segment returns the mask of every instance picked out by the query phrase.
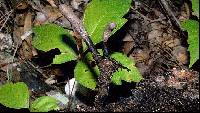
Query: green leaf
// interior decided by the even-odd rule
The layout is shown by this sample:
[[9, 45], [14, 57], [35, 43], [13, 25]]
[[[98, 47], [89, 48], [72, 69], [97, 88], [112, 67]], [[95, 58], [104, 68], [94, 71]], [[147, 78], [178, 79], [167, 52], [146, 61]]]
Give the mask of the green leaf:
[[76, 52], [77, 51], [76, 48], [75, 42], [69, 32], [63, 28], [55, 24], [44, 24], [46, 25], [36, 26], [33, 30], [33, 31], [35, 34], [35, 36], [33, 40], [33, 46], [38, 49], [46, 52], [52, 49], [58, 48], [59, 49], [61, 53], [60, 55], [56, 55], [56, 57], [57, 58], [53, 59], [53, 64], [59, 64], [73, 60], [76, 60], [77, 57]]
[[32, 112], [47, 112], [53, 110], [59, 110], [58, 103], [58, 102], [55, 98], [48, 96], [45, 96], [38, 98], [34, 101], [33, 102], [31, 105], [30, 110]]
[[[123, 80], [127, 82], [139, 82], [142, 78], [142, 77], [139, 71], [135, 66], [135, 63], [125, 55], [121, 54], [123, 53], [116, 53], [118, 52], [111, 54], [111, 57], [115, 59], [121, 63], [131, 71], [127, 71], [126, 69], [120, 69], [116, 72], [113, 74], [112, 81], [114, 83], [117, 85], [121, 85], [121, 81]], [[93, 90], [95, 89], [96, 85], [96, 79], [100, 74], [99, 70], [98, 70], [97, 66], [96, 66], [92, 68], [85, 64], [88, 64], [81, 61], [76, 65], [76, 66], [74, 71], [76, 80], [82, 85]], [[85, 60], [88, 61], [92, 61], [92, 58], [91, 53], [87, 53], [86, 56]], [[102, 55], [102, 51], [98, 51], [101, 53]]]
[[197, 21], [192, 20], [188, 20], [186, 21], [181, 23], [182, 28], [185, 30], [187, 30], [188, 34], [188, 38], [189, 48], [188, 47], [190, 54], [190, 63], [189, 67], [191, 67], [199, 58], [199, 22]]
[[[96, 81], [95, 77], [96, 79], [100, 74], [100, 73], [97, 66], [93, 67], [90, 66], [89, 63], [90, 62], [94, 61], [92, 55], [90, 51], [89, 53], [87, 53], [83, 60], [84, 61], [79, 61], [75, 68], [74, 72], [75, 74], [75, 78], [81, 85], [90, 89], [94, 90], [96, 86]], [[103, 52], [101, 49], [98, 49], [98, 51], [102, 56]]]
[[112, 80], [114, 84], [115, 83], [117, 85], [121, 85], [122, 83], [121, 81], [123, 80], [127, 82], [139, 82], [142, 78], [142, 77], [139, 71], [135, 66], [135, 65], [134, 61], [129, 58], [125, 55], [124, 55], [121, 53], [115, 52], [117, 53], [114, 53], [110, 56], [113, 58], [121, 63], [121, 64], [129, 69], [129, 71], [126, 69], [119, 70], [113, 74]]
[[[91, 53], [92, 52], [88, 52], [84, 57], [84, 60], [90, 61], [94, 61], [93, 57]], [[103, 53], [102, 49], [97, 49], [98, 53], [101, 55], [103, 55]]]
[[96, 78], [99, 74], [99, 71], [96, 65], [93, 69], [91, 66], [87, 65], [87, 63], [80, 61], [79, 61], [76, 66], [74, 71], [75, 77], [75, 78], [78, 82], [79, 83], [85, 87], [89, 88], [90, 89], [94, 90], [96, 86], [96, 81], [95, 76]]
[[53, 60], [53, 64], [59, 64], [69, 61], [73, 60], [70, 56], [69, 58], [67, 53], [62, 53], [60, 54], [55, 56], [55, 58]]
[[199, 18], [199, 0], [192, 0], [192, 8], [197, 17]]
[[128, 11], [131, 5], [131, 1], [133, 0], [92, 0], [90, 4], [87, 7], [85, 11], [83, 20], [84, 24], [85, 27], [88, 32], [94, 43], [95, 44], [96, 44], [102, 41], [103, 33], [106, 27], [109, 23], [113, 22], [117, 24], [117, 28], [111, 33], [114, 33], [124, 25], [127, 20], [123, 18], [122, 18]]
[[26, 84], [22, 82], [19, 82], [14, 84], [12, 83], [7, 83], [4, 85], [0, 86], [0, 103], [7, 107], [12, 108], [19, 109], [24, 108], [28, 108], [29, 106], [29, 93], [28, 88]]

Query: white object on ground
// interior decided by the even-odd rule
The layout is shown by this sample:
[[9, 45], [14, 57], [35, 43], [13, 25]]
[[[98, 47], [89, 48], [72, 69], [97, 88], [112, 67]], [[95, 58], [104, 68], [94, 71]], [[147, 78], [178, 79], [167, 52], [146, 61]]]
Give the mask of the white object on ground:
[[65, 86], [65, 89], [66, 95], [74, 97], [75, 95], [76, 90], [77, 92], [78, 85], [76, 80], [74, 79], [76, 78], [72, 78], [72, 80], [71, 78]]

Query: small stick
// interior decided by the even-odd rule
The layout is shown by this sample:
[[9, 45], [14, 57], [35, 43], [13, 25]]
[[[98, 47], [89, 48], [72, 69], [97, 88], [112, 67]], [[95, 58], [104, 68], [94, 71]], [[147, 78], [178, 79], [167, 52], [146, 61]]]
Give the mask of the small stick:
[[181, 28], [179, 21], [177, 19], [174, 14], [169, 7], [166, 1], [167, 0], [159, 0], [159, 2], [164, 11], [167, 15], [167, 16], [175, 26], [179, 29]]
[[13, 12], [13, 10], [9, 11], [9, 13], [6, 18], [0, 29], [0, 33], [2, 31], [3, 27], [5, 27], [6, 22], [8, 21], [10, 17]]
[[54, 1], [52, 0], [47, 0], [51, 5], [53, 7], [57, 8], [57, 6], [56, 6]]
[[89, 37], [89, 36], [86, 30], [83, 25], [82, 21], [74, 14], [72, 8], [64, 4], [60, 4], [62, 5], [59, 5], [59, 9], [60, 11], [64, 16], [66, 18], [69, 20], [70, 23], [71, 21], [72, 27], [75, 31], [79, 33], [79, 34], [83, 39], [89, 48], [93, 55], [94, 60], [96, 61], [100, 58], [98, 56], [99, 54], [94, 46], [94, 45], [90, 38]]

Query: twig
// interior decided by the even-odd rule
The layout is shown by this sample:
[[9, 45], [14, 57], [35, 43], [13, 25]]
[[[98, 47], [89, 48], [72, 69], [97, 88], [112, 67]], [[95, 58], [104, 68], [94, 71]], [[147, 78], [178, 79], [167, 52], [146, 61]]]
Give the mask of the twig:
[[134, 10], [132, 11], [136, 13], [146, 21], [148, 21], [148, 24], [161, 21], [167, 18], [165, 17], [160, 17], [157, 19], [155, 19], [153, 20], [144, 15], [137, 10], [131, 6], [131, 9]]
[[12, 10], [10, 11], [9, 12], [9, 13], [6, 19], [2, 25], [0, 29], [0, 32], [2, 30], [8, 20], [9, 20], [10, 16], [13, 12], [13, 10]]
[[53, 7], [57, 8], [57, 6], [56, 6], [54, 1], [52, 0], [47, 0], [51, 5]]
[[167, 16], [172, 23], [173, 25], [174, 23], [174, 27], [175, 25], [178, 29], [182, 28], [180, 26], [180, 24], [178, 20], [175, 16], [174, 14], [169, 7], [166, 1], [167, 0], [159, 0], [159, 2], [162, 8], [167, 15]]
[[2, 11], [0, 11], [1, 15], [0, 13], [1, 17], [0, 18], [0, 23], [2, 23], [7, 16], [8, 15], [10, 14], [10, 10], [8, 13], [7, 11], [5, 15]]
[[71, 21], [72, 27], [75, 31], [79, 33], [79, 34], [83, 39], [89, 48], [93, 55], [94, 60], [97, 61], [99, 59], [98, 56], [99, 54], [94, 46], [93, 42], [90, 40], [92, 39], [90, 39], [88, 34], [83, 26], [83, 24], [81, 20], [74, 14], [72, 8], [64, 4], [60, 4], [62, 5], [59, 5], [59, 9], [60, 11], [64, 16], [66, 18], [69, 20], [70, 23]]

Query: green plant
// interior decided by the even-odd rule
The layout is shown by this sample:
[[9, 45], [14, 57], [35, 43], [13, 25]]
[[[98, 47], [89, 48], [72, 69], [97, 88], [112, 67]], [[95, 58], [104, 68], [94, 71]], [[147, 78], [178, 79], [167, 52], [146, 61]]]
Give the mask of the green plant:
[[5, 106], [11, 108], [19, 109], [23, 108], [27, 108], [32, 112], [45, 112], [53, 110], [58, 110], [58, 102], [57, 100], [53, 98], [48, 96], [44, 96], [36, 99], [36, 100], [32, 102], [32, 104], [29, 103], [29, 91], [27, 85], [23, 82], [13, 83], [9, 82], [5, 84], [0, 86], [0, 103]]
[[5, 106], [12, 108], [20, 109], [21, 108], [28, 108], [29, 106], [29, 94], [28, 87], [22, 82], [20, 82], [15, 84], [11, 83], [7, 83], [4, 85], [0, 86], [0, 103], [4, 105]]
[[35, 27], [33, 30], [35, 34], [36, 37], [35, 38], [33, 41], [33, 45], [38, 49], [46, 52], [52, 49], [58, 48], [60, 50], [61, 54], [55, 56], [55, 57], [53, 60], [53, 64], [60, 64], [68, 61], [75, 60], [76, 60], [77, 56], [75, 50], [76, 52], [76, 48], [71, 48], [74, 46], [70, 46], [75, 43], [75, 42], [70, 34], [68, 30], [61, 28], [63, 27], [58, 26], [55, 24], [46, 24], [44, 25]]
[[[131, 70], [122, 69], [114, 73], [112, 78], [112, 82], [117, 85], [121, 85], [122, 84], [121, 81], [123, 80], [127, 82], [133, 82], [131, 81], [138, 82], [142, 79], [142, 78], [139, 71], [138, 70], [135, 66], [135, 63], [125, 55], [121, 54], [123, 53], [116, 52], [112, 54], [111, 53], [111, 57], [122, 63], [123, 63], [123, 65], [129, 69]], [[96, 85], [96, 80], [94, 79], [100, 75], [100, 73], [97, 66], [93, 67], [89, 66], [85, 63], [83, 62], [90, 63], [88, 62], [84, 60], [84, 61], [85, 62], [80, 61], [79, 61], [76, 67], [75, 68], [74, 73], [75, 71], [75, 77], [79, 83], [86, 87], [91, 89], [95, 89]], [[86, 56], [87, 60], [92, 61], [92, 57], [91, 53], [88, 53]]]
[[32, 103], [29, 109], [30, 109], [31, 112], [47, 112], [51, 110], [59, 110], [58, 103], [56, 102], [58, 102], [55, 98], [48, 96], [42, 96], [44, 97], [40, 97], [38, 98], [34, 101]]
[[[85, 27], [93, 41], [96, 44], [103, 40], [103, 34], [105, 30], [107, 25], [112, 22], [116, 23], [117, 27], [112, 33], [114, 33], [123, 26], [127, 20], [122, 18], [128, 11], [130, 7], [132, 0], [93, 0], [88, 6], [85, 11], [84, 16], [83, 22]], [[73, 60], [77, 60], [76, 52], [76, 48], [71, 49], [73, 48], [69, 45], [73, 45], [75, 43], [72, 37], [69, 32], [63, 28], [58, 26], [54, 24], [48, 24], [40, 26], [34, 28], [35, 37], [33, 41], [33, 46], [38, 49], [44, 51], [48, 51], [52, 49], [58, 48], [62, 54], [56, 56], [53, 60], [53, 64], [59, 64]], [[99, 71], [97, 67], [90, 67], [89, 62], [93, 60], [90, 53], [86, 53], [88, 54], [83, 58], [88, 60], [78, 61], [74, 71], [76, 80], [81, 84], [86, 87], [91, 89], [95, 89], [96, 85], [96, 79], [99, 75]], [[126, 56], [118, 52], [113, 53], [115, 54], [111, 54], [111, 57], [123, 64], [123, 65], [129, 69], [129, 72], [125, 69], [119, 70], [113, 74], [112, 81], [117, 85], [121, 85], [122, 80], [129, 82], [139, 82], [142, 78], [139, 72], [135, 66], [135, 63]], [[66, 43], [63, 42], [63, 36], [66, 36]]]
[[92, 0], [90, 4], [87, 7], [84, 14], [83, 22], [86, 29], [91, 37], [94, 44], [96, 44], [102, 41], [103, 33], [109, 23], [112, 22], [116, 23], [117, 25], [116, 29], [111, 32], [114, 33], [119, 29], [125, 24], [127, 20], [124, 18], [122, 18], [128, 11], [130, 7], [131, 3], [132, 0]]
[[[194, 20], [190, 19], [188, 20], [187, 20], [183, 22], [181, 22], [181, 26], [183, 30], [187, 30], [188, 34], [188, 41], [189, 47], [188, 49], [190, 53], [190, 63], [189, 67], [191, 67], [199, 58], [199, 21]], [[199, 19], [199, 0], [192, 0], [192, 8], [194, 12], [194, 13]]]
[[194, 13], [199, 19], [199, 0], [192, 0], [192, 8], [194, 12]]
[[199, 23], [198, 21], [190, 20], [186, 20], [188, 21], [182, 22], [182, 27], [183, 29], [188, 31], [188, 39], [189, 47], [188, 49], [190, 53], [190, 63], [189, 67], [191, 67], [199, 58]]

